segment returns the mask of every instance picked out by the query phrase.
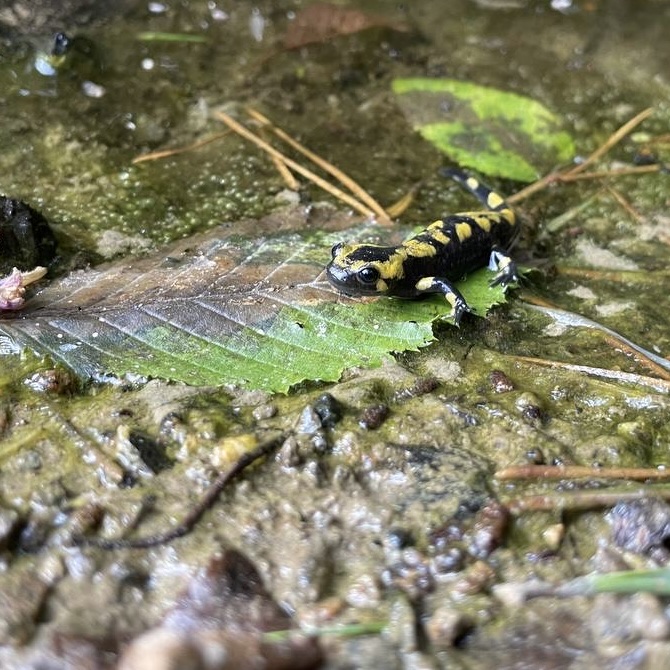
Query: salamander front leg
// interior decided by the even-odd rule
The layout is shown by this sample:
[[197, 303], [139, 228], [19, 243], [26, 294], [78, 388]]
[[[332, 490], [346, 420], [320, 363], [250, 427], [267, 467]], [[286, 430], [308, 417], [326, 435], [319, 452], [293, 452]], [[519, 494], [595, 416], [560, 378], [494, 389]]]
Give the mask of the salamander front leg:
[[455, 325], [458, 325], [464, 313], [469, 312], [473, 312], [462, 295], [448, 280], [437, 277], [424, 277], [417, 282], [415, 286], [416, 290], [420, 293], [441, 293], [452, 306], [452, 312], [450, 316], [453, 317]]
[[491, 252], [488, 269], [492, 271], [497, 271], [496, 275], [490, 283], [490, 287], [501, 285], [504, 290], [510, 283], [519, 281], [518, 269], [516, 264], [510, 256], [501, 248], [494, 247]]

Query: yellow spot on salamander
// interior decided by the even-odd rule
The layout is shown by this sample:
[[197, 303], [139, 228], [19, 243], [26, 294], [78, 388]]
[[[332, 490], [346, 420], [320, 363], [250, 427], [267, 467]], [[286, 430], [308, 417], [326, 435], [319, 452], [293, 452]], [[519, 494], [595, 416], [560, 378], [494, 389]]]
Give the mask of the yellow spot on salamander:
[[437, 251], [434, 245], [416, 238], [413, 238], [403, 243], [402, 246], [406, 251], [409, 257], [420, 258], [431, 257], [436, 255]]
[[452, 240], [444, 231], [444, 222], [441, 220], [437, 220], [428, 226], [426, 230], [435, 241], [442, 245], [446, 245]]
[[466, 181], [467, 186], [470, 190], [474, 191], [479, 188], [479, 181], [473, 177], [469, 177]]
[[[373, 263], [379, 272], [381, 280], [397, 280], [402, 279], [405, 275], [405, 268], [406, 254], [402, 251], [399, 250], [390, 256], [387, 261], [381, 261]], [[386, 284], [383, 291], [387, 290], [388, 286]]]
[[415, 288], [419, 291], [426, 291], [432, 287], [434, 281], [434, 277], [423, 277], [416, 283]]
[[487, 198], [487, 204], [490, 209], [495, 209], [504, 203], [503, 197], [494, 192], [490, 192]]
[[475, 223], [483, 230], [488, 233], [490, 232], [492, 223], [496, 221], [491, 217], [487, 215], [482, 215], [474, 217]]
[[460, 242], [462, 242], [467, 239], [472, 235], [472, 229], [469, 223], [457, 223], [455, 226], [455, 231], [458, 238]]
[[450, 238], [441, 230], [436, 229], [431, 232], [432, 236], [439, 244], [446, 245], [450, 242]]

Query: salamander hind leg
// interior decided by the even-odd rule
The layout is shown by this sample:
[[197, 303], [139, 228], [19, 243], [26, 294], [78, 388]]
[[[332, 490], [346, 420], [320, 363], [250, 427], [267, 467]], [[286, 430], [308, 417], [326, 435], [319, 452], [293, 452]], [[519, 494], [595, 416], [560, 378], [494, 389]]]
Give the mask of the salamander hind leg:
[[497, 273], [490, 283], [491, 287], [499, 285], [505, 288], [511, 283], [519, 281], [519, 277], [517, 265], [509, 255], [502, 249], [498, 247], [492, 247], [488, 269]]
[[441, 293], [452, 306], [452, 312], [450, 316], [453, 317], [455, 325], [459, 325], [461, 319], [464, 313], [473, 312], [462, 295], [448, 280], [438, 277], [424, 277], [417, 282], [415, 286], [416, 290], [421, 294], [428, 293]]

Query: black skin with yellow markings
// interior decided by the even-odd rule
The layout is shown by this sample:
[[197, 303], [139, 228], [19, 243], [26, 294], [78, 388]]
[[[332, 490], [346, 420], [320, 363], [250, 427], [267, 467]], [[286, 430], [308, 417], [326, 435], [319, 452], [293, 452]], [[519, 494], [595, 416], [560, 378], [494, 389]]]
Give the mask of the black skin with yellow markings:
[[381, 295], [412, 298], [434, 293], [442, 293], [453, 307], [452, 315], [457, 325], [465, 312], [471, 311], [464, 298], [452, 283], [476, 269], [486, 266], [497, 272], [490, 285], [505, 286], [518, 279], [517, 266], [507, 254], [507, 250], [519, 234], [515, 213], [501, 196], [471, 176], [459, 170], [445, 169], [443, 174], [452, 178], [473, 194], [489, 210], [458, 213], [433, 223], [420, 233], [397, 246], [339, 243], [332, 248], [332, 259], [326, 268], [327, 276], [333, 286], [348, 295]]

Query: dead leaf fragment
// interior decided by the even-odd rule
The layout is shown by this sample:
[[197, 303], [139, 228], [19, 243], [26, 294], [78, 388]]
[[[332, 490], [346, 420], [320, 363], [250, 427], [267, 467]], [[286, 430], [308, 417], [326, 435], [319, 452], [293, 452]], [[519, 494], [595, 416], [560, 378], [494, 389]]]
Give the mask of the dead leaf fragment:
[[315, 3], [298, 12], [286, 31], [283, 42], [285, 49], [297, 49], [309, 44], [325, 42], [339, 36], [352, 34], [375, 27], [388, 28], [392, 30], [404, 32], [408, 31], [408, 26], [404, 23], [392, 20], [382, 16], [364, 12], [360, 10], [327, 3]]

